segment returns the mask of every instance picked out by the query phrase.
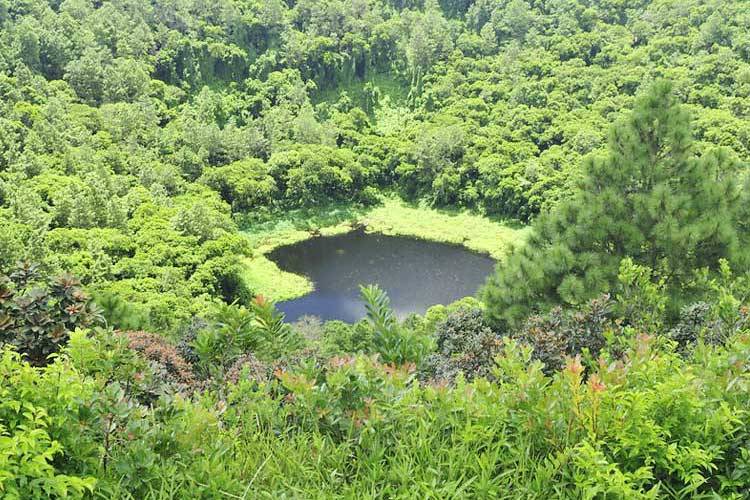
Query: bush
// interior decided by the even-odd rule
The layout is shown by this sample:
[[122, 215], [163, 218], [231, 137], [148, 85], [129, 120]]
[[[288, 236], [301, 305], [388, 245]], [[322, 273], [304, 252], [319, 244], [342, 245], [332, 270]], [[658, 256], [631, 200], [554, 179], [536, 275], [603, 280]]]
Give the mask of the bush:
[[247, 211], [259, 206], [271, 205], [278, 193], [278, 189], [275, 179], [268, 173], [269, 167], [260, 160], [253, 158], [247, 158], [222, 167], [214, 167], [205, 169], [201, 181], [221, 194], [223, 199], [232, 206], [233, 211]]
[[414, 373], [414, 366], [405, 366], [397, 368], [379, 361], [377, 356], [344, 356], [331, 358], [318, 375], [317, 380], [303, 374], [281, 371], [277, 375], [285, 396], [289, 418], [303, 429], [312, 429], [332, 438], [336, 442], [358, 435], [367, 420], [377, 418], [375, 414], [378, 404], [390, 400], [395, 392], [406, 388]]
[[128, 347], [134, 350], [150, 362], [154, 371], [162, 375], [162, 379], [166, 382], [178, 386], [189, 386], [195, 381], [193, 376], [192, 367], [179, 353], [175, 346], [159, 335], [142, 331], [129, 331], [124, 333], [128, 340]]
[[241, 380], [252, 381], [258, 384], [269, 382], [272, 376], [272, 366], [259, 360], [252, 354], [245, 354], [238, 358], [227, 371], [224, 381], [234, 384], [238, 384]]
[[91, 458], [92, 447], [87, 446], [85, 437], [77, 436], [75, 429], [79, 423], [75, 417], [80, 412], [85, 410], [81, 400], [90, 392], [90, 384], [84, 381], [69, 367], [57, 362], [39, 372], [28, 363], [22, 360], [20, 355], [7, 346], [0, 351], [0, 378], [3, 382], [0, 386], [0, 492], [5, 499], [16, 500], [43, 498], [83, 498], [94, 489], [96, 481], [93, 477], [73, 471], [67, 472], [62, 468], [67, 464], [70, 469]]
[[685, 354], [692, 352], [699, 341], [712, 346], [722, 345], [738, 331], [746, 330], [750, 324], [750, 316], [746, 307], [740, 309], [738, 313], [740, 320], [727, 325], [717, 314], [713, 305], [705, 302], [699, 302], [682, 308], [678, 323], [667, 332], [667, 336], [676, 342], [680, 351]]
[[551, 373], [564, 367], [566, 358], [584, 353], [590, 357], [596, 358], [607, 343], [608, 332], [612, 332], [618, 327], [611, 317], [612, 303], [608, 294], [604, 294], [600, 298], [592, 300], [579, 310], [565, 310], [560, 307], [553, 308], [548, 314], [531, 316], [520, 331], [514, 333], [513, 337], [531, 346], [533, 350], [533, 357], [543, 363], [547, 372]]
[[117, 329], [126, 330], [134, 330], [144, 328], [148, 326], [147, 318], [137, 310], [134, 306], [115, 294], [111, 293], [101, 293], [96, 295], [94, 299], [96, 304], [101, 310], [102, 316], [106, 322], [107, 326]]
[[40, 366], [46, 363], [50, 354], [56, 353], [69, 340], [69, 333], [77, 328], [83, 328], [104, 322], [98, 310], [79, 286], [81, 282], [67, 273], [49, 281], [39, 273], [38, 266], [31, 264], [20, 264], [16, 271], [7, 276], [0, 276], [0, 345], [5, 343], [13, 345], [34, 365]]
[[485, 324], [482, 312], [478, 309], [465, 309], [461, 308], [452, 313], [436, 326], [436, 334], [437, 352], [429, 356], [425, 362], [424, 375], [428, 378], [453, 382], [460, 373], [468, 380], [472, 380], [479, 377], [490, 378], [495, 365], [494, 358], [501, 350], [502, 340]]
[[402, 328], [398, 323], [390, 306], [390, 301], [385, 292], [376, 285], [360, 286], [360, 298], [364, 301], [367, 314], [367, 319], [373, 332], [373, 349], [384, 362], [400, 365], [411, 363], [419, 364], [430, 349], [430, 339], [410, 329]]
[[354, 324], [350, 324], [336, 320], [325, 322], [323, 329], [322, 347], [324, 352], [333, 355], [338, 355], [346, 353], [371, 353], [375, 350], [374, 345], [373, 330], [366, 321], [361, 321]]
[[310, 315], [304, 315], [295, 322], [291, 324], [291, 328], [303, 339], [308, 343], [321, 341], [324, 335], [324, 324], [319, 317]]
[[257, 296], [251, 303], [249, 309], [241, 305], [217, 303], [206, 328], [195, 329], [195, 338], [190, 344], [192, 351], [184, 347], [182, 348], [192, 356], [193, 351], [198, 359], [197, 365], [204, 375], [223, 378], [223, 372], [243, 354], [252, 353], [262, 360], [272, 360], [301, 347], [302, 340], [289, 324], [283, 322], [284, 315], [277, 312], [273, 303], [266, 300], [261, 296]]
[[193, 346], [199, 332], [208, 328], [209, 328], [209, 324], [203, 319], [197, 316], [195, 316], [188, 327], [182, 333], [176, 346], [177, 349], [181, 356], [189, 363], [194, 365], [198, 363], [199, 358]]

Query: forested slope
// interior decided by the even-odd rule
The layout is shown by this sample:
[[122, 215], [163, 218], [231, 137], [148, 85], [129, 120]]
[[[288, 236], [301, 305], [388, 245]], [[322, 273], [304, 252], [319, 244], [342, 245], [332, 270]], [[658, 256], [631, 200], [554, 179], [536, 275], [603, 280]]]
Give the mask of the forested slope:
[[[750, 499], [750, 119], [750, 3], [724, 0], [461, 0], [455, 3], [367, 0], [221, 0], [0, 0], [0, 498], [213, 499], [685, 499]], [[282, 282], [263, 252], [291, 240], [357, 227], [364, 212], [379, 231], [451, 242], [492, 254], [500, 265], [479, 294], [398, 320], [387, 294], [376, 285], [360, 287], [367, 316], [354, 324], [309, 318], [290, 325], [261, 292], [267, 284], [307, 290], [311, 284]]]
[[494, 215], [525, 221], [570, 193], [584, 156], [604, 150], [608, 125], [632, 105], [633, 96], [658, 77], [668, 77], [693, 118], [698, 152], [721, 145], [740, 161], [747, 161], [750, 130], [747, 119], [750, 90], [750, 19], [744, 2], [617, 2], [539, 1], [428, 3], [365, 1], [225, 1], [212, 3], [184, 1], [5, 1], [0, 4], [0, 73], [1, 104], [0, 219], [4, 270], [21, 258], [46, 263], [51, 269], [72, 271], [94, 290], [115, 292], [138, 304], [146, 325], [173, 331], [215, 295], [230, 299], [251, 296], [255, 285], [243, 281], [237, 262], [251, 251], [236, 231], [239, 214], [254, 214], [302, 204], [317, 206], [333, 199], [372, 202], [380, 188], [397, 189], [406, 197], [425, 197], [436, 206], [464, 206]]

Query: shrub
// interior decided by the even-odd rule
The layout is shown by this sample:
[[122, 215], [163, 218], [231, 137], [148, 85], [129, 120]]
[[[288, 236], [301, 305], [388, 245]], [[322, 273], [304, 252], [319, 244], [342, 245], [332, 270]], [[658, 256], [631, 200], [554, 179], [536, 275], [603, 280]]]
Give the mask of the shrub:
[[197, 316], [194, 316], [190, 324], [181, 335], [176, 347], [181, 356], [189, 363], [194, 365], [200, 360], [193, 346], [199, 332], [208, 328], [209, 328], [209, 324], [203, 319]]
[[248, 380], [259, 384], [267, 382], [271, 380], [272, 370], [268, 364], [257, 359], [252, 353], [242, 355], [238, 358], [227, 371], [224, 381], [231, 383], [236, 384], [242, 380]]
[[117, 329], [126, 330], [134, 330], [146, 327], [148, 322], [146, 317], [137, 311], [133, 306], [116, 294], [110, 293], [100, 293], [94, 297], [95, 302], [101, 310], [101, 314], [106, 322], [107, 326]]
[[660, 279], [655, 282], [653, 270], [646, 266], [637, 265], [629, 257], [621, 261], [619, 269], [616, 301], [615, 308], [617, 315], [629, 325], [641, 332], [653, 332], [662, 331], [664, 326], [667, 322], [667, 306], [670, 301], [665, 288], [665, 279]]
[[333, 438], [337, 442], [351, 436], [357, 435], [367, 421], [377, 419], [378, 404], [390, 400], [400, 391], [404, 391], [414, 374], [414, 364], [406, 365], [399, 368], [380, 362], [377, 356], [358, 355], [335, 357], [329, 360], [320, 374], [317, 380], [305, 375], [284, 371], [278, 372], [279, 381], [285, 393], [284, 401], [288, 404], [287, 410], [292, 422], [304, 429], [313, 429]]
[[220, 193], [222, 197], [227, 203], [231, 204], [234, 211], [248, 211], [260, 205], [268, 205], [272, 203], [278, 192], [276, 181], [268, 173], [268, 168], [261, 160], [253, 158], [247, 158], [225, 166], [205, 169], [201, 181]]
[[284, 314], [277, 311], [273, 302], [266, 299], [261, 295], [257, 295], [251, 303], [252, 310], [255, 315], [255, 321], [256, 327], [262, 339], [258, 351], [259, 355], [264, 355], [270, 358], [274, 358], [301, 348], [302, 340], [287, 323], [284, 322]]
[[15, 346], [33, 364], [38, 366], [46, 363], [50, 354], [56, 353], [68, 341], [69, 333], [77, 328], [82, 328], [101, 323], [103, 320], [97, 308], [80, 288], [80, 282], [70, 275], [64, 274], [56, 278], [49, 280], [39, 274], [38, 266], [31, 264], [20, 264], [16, 271], [9, 276], [0, 276], [0, 344], [7, 343]]
[[[0, 386], [0, 493], [4, 499], [17, 500], [44, 498], [83, 498], [93, 490], [96, 480], [87, 475], [64, 471], [60, 466], [78, 464], [91, 458], [91, 447], [84, 446], [74, 449], [72, 443], [84, 444], [87, 439], [76, 435], [75, 428], [79, 423], [75, 419], [76, 414], [84, 410], [81, 399], [90, 391], [90, 387], [74, 371], [60, 363], [56, 363], [39, 372], [28, 363], [22, 360], [20, 355], [7, 346], [0, 351], [0, 379], [4, 381]], [[70, 451], [78, 452], [77, 456], [70, 457]]]
[[485, 324], [482, 312], [478, 309], [466, 309], [462, 308], [449, 314], [436, 328], [436, 334], [437, 352], [429, 356], [425, 363], [424, 373], [426, 377], [437, 380], [454, 381], [458, 375], [462, 374], [468, 381], [480, 377], [489, 378], [495, 365], [494, 358], [501, 350], [502, 343], [501, 338], [497, 335]]
[[365, 186], [361, 191], [357, 193], [356, 198], [357, 202], [358, 202], [365, 206], [373, 206], [381, 203], [381, 200], [378, 189], [372, 186]]
[[618, 327], [611, 317], [612, 302], [608, 294], [604, 294], [600, 298], [592, 300], [579, 310], [568, 310], [558, 307], [543, 315], [535, 315], [528, 318], [523, 328], [513, 334], [515, 338], [530, 345], [533, 350], [533, 357], [541, 361], [550, 373], [563, 368], [567, 357], [583, 353], [596, 357], [607, 344], [608, 333]]
[[159, 335], [142, 331], [130, 331], [123, 333], [128, 339], [128, 346], [140, 354], [151, 363], [154, 371], [164, 375], [164, 381], [175, 385], [190, 386], [194, 381], [191, 365], [181, 356], [175, 346]]
[[361, 321], [352, 325], [338, 320], [329, 321], [324, 324], [323, 341], [323, 351], [330, 354], [355, 353], [371, 353], [375, 351], [374, 345], [373, 330], [366, 321]]
[[250, 309], [236, 304], [218, 303], [208, 322], [208, 327], [196, 330], [195, 338], [190, 345], [198, 359], [197, 365], [205, 375], [211, 375], [221, 379], [225, 370], [235, 362], [237, 358], [246, 353], [253, 353], [261, 360], [271, 360], [299, 348], [303, 341], [291, 327], [283, 321], [284, 315], [276, 311], [274, 304], [258, 295], [250, 304]]
[[317, 342], [321, 340], [324, 335], [324, 325], [322, 321], [319, 317], [310, 315], [304, 315], [295, 322], [291, 324], [292, 329], [307, 342]]
[[737, 315], [739, 320], [727, 324], [716, 313], [715, 306], [705, 302], [700, 302], [683, 307], [680, 312], [679, 321], [667, 332], [667, 336], [676, 342], [680, 351], [685, 354], [692, 352], [699, 340], [706, 344], [715, 346], [724, 344], [736, 332], [746, 329], [750, 326], [750, 318], [747, 307], [740, 308]]
[[390, 301], [385, 292], [376, 285], [360, 286], [360, 298], [364, 301], [368, 320], [373, 331], [373, 351], [378, 353], [384, 362], [398, 364], [415, 363], [419, 364], [429, 350], [429, 337], [420, 336], [412, 330], [400, 327], [390, 306]]

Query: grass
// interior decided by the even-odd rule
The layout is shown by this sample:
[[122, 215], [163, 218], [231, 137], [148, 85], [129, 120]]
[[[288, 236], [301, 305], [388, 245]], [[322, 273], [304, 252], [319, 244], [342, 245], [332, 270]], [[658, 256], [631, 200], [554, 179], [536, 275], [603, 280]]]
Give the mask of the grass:
[[245, 260], [245, 266], [242, 278], [257, 292], [274, 301], [281, 301], [302, 296], [315, 290], [313, 284], [307, 277], [280, 270], [277, 265], [263, 254], [259, 254], [251, 258]]
[[424, 203], [412, 204], [393, 198], [388, 198], [384, 203], [367, 213], [362, 221], [369, 231], [390, 235], [411, 237], [444, 243], [461, 245], [476, 252], [488, 254], [496, 260], [501, 261], [508, 253], [512, 245], [521, 244], [525, 239], [529, 228], [514, 227], [464, 210], [439, 210], [431, 208]]
[[314, 289], [312, 282], [306, 277], [283, 271], [267, 258], [267, 254], [278, 247], [293, 244], [318, 235], [327, 236], [345, 233], [363, 225], [367, 231], [389, 235], [409, 237], [462, 246], [488, 255], [501, 262], [513, 245], [522, 244], [528, 234], [528, 228], [490, 219], [465, 210], [450, 210], [434, 209], [423, 203], [408, 203], [396, 197], [385, 197], [380, 206], [365, 208], [351, 204], [340, 203], [313, 209], [300, 209], [288, 211], [281, 216], [253, 222], [243, 233], [249, 240], [254, 250], [254, 256], [245, 260], [244, 278], [251, 288], [274, 301], [287, 300], [305, 295]]

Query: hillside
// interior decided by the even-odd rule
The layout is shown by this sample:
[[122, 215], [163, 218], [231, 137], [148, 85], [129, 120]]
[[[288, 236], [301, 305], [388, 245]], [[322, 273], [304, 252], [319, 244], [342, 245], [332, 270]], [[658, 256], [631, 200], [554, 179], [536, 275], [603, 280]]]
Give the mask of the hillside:
[[[0, 413], [0, 498], [214, 499], [287, 498], [529, 498], [611, 499], [750, 498], [750, 175], [750, 4], [742, 0], [443, 0], [0, 0]], [[454, 245], [485, 255], [492, 274], [478, 294], [399, 318], [388, 294], [375, 283], [360, 283], [367, 316], [354, 324], [308, 317], [287, 323], [274, 302], [305, 296], [316, 287], [308, 276], [280, 270], [269, 254], [284, 245], [356, 230]]]

